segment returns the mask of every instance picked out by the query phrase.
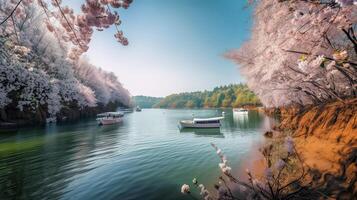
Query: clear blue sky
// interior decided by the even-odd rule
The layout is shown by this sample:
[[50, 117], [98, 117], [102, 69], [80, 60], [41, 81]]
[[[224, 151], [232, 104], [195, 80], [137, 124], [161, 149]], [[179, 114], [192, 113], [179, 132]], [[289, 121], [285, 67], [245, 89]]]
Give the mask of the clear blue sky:
[[[217, 86], [233, 83], [244, 82], [237, 68], [231, 61], [224, 58], [223, 54], [230, 49], [238, 48], [243, 42], [249, 38], [250, 32], [252, 8], [245, 8], [246, 0], [134, 0], [129, 9], [118, 10], [122, 20], [121, 28], [129, 39], [129, 46], [123, 47], [113, 39], [114, 27], [102, 32], [95, 31], [89, 50], [86, 55], [92, 63], [106, 70], [114, 72], [126, 88], [134, 95], [165, 96], [174, 93], [211, 89]], [[74, 2], [67, 0], [63, 4], [79, 4], [83, 1]]]

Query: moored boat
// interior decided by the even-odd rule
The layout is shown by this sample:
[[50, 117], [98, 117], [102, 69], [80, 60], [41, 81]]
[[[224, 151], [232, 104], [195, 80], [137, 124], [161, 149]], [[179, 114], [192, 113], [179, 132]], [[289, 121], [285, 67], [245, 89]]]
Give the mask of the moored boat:
[[137, 105], [136, 110], [137, 112], [141, 112], [143, 110], [138, 106]]
[[194, 118], [191, 120], [184, 120], [180, 121], [180, 124], [181, 128], [219, 128], [221, 125], [220, 121], [225, 118], [223, 117], [214, 117], [212, 118]]
[[236, 113], [248, 113], [248, 110], [243, 108], [233, 108], [233, 112]]
[[130, 113], [134, 111], [133, 108], [119, 108], [118, 111], [121, 112], [126, 113]]
[[122, 112], [105, 112], [107, 113], [102, 113], [97, 115], [97, 120], [99, 125], [107, 125], [116, 124], [122, 122], [122, 118], [124, 115], [124, 113]]

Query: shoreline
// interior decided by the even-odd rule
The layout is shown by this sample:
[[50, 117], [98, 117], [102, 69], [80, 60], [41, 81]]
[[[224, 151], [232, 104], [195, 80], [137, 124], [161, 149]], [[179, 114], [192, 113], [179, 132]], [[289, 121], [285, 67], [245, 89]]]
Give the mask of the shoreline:
[[[331, 102], [323, 105], [304, 108], [304, 111], [294, 108], [282, 108], [265, 111], [266, 115], [271, 116], [278, 117], [279, 121], [270, 131], [272, 134], [266, 138], [264, 143], [255, 146], [250, 154], [234, 173], [242, 181], [249, 182], [247, 173], [244, 169], [249, 169], [250, 173], [256, 178], [263, 180], [266, 175], [267, 164], [262, 154], [258, 149], [266, 145], [273, 144], [272, 156], [274, 157], [282, 153], [281, 149], [286, 149], [283, 144], [286, 137], [290, 136], [293, 140], [297, 155], [302, 159], [302, 166], [307, 172], [306, 176], [301, 183], [307, 185], [311, 182], [312, 183], [309, 187], [324, 191], [328, 191], [329, 195], [335, 196], [337, 198], [346, 195], [354, 194], [357, 190], [356, 179], [357, 181], [357, 166], [355, 162], [357, 154], [357, 99], [352, 99], [345, 102]], [[231, 185], [236, 191], [241, 190], [235, 185]], [[299, 166], [294, 164], [294, 168]], [[333, 188], [329, 187], [334, 184]]]

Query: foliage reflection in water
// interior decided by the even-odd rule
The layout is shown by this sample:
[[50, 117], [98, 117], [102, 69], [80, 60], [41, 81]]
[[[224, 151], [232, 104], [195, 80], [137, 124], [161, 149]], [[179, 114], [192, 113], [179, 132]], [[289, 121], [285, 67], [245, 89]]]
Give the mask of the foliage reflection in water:
[[188, 199], [178, 191], [182, 184], [192, 177], [200, 177], [206, 183], [212, 183], [221, 174], [217, 168], [217, 158], [212, 153], [211, 142], [220, 146], [231, 159], [232, 166], [240, 166], [256, 146], [264, 140], [261, 133], [265, 117], [256, 112], [252, 111], [243, 119], [234, 117], [232, 110], [225, 110], [226, 114], [221, 129], [208, 131], [192, 130], [180, 131], [177, 126], [179, 120], [192, 118], [192, 114], [201, 117], [213, 117], [223, 110], [179, 110], [145, 109], [141, 112], [126, 114], [122, 125], [106, 126], [98, 127], [95, 120], [87, 120], [72, 124], [64, 124], [50, 125], [44, 128], [22, 129], [13, 134], [0, 134], [0, 199], [149, 199]]

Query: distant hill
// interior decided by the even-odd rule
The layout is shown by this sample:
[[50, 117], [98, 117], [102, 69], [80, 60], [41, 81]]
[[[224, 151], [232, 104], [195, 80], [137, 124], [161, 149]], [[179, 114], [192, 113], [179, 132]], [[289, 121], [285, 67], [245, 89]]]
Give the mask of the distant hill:
[[153, 107], [162, 108], [200, 108], [204, 107], [208, 108], [227, 107], [237, 107], [249, 105], [257, 106], [262, 104], [258, 98], [253, 92], [248, 89], [247, 85], [243, 84], [230, 84], [232, 85], [223, 86], [214, 88], [212, 91], [208, 91], [188, 92], [170, 95], [164, 98], [158, 103]]
[[161, 97], [156, 97], [144, 96], [140, 95], [138, 96], [134, 96], [133, 98], [135, 105], [140, 107], [143, 108], [152, 108], [154, 105], [159, 103], [163, 98]]

